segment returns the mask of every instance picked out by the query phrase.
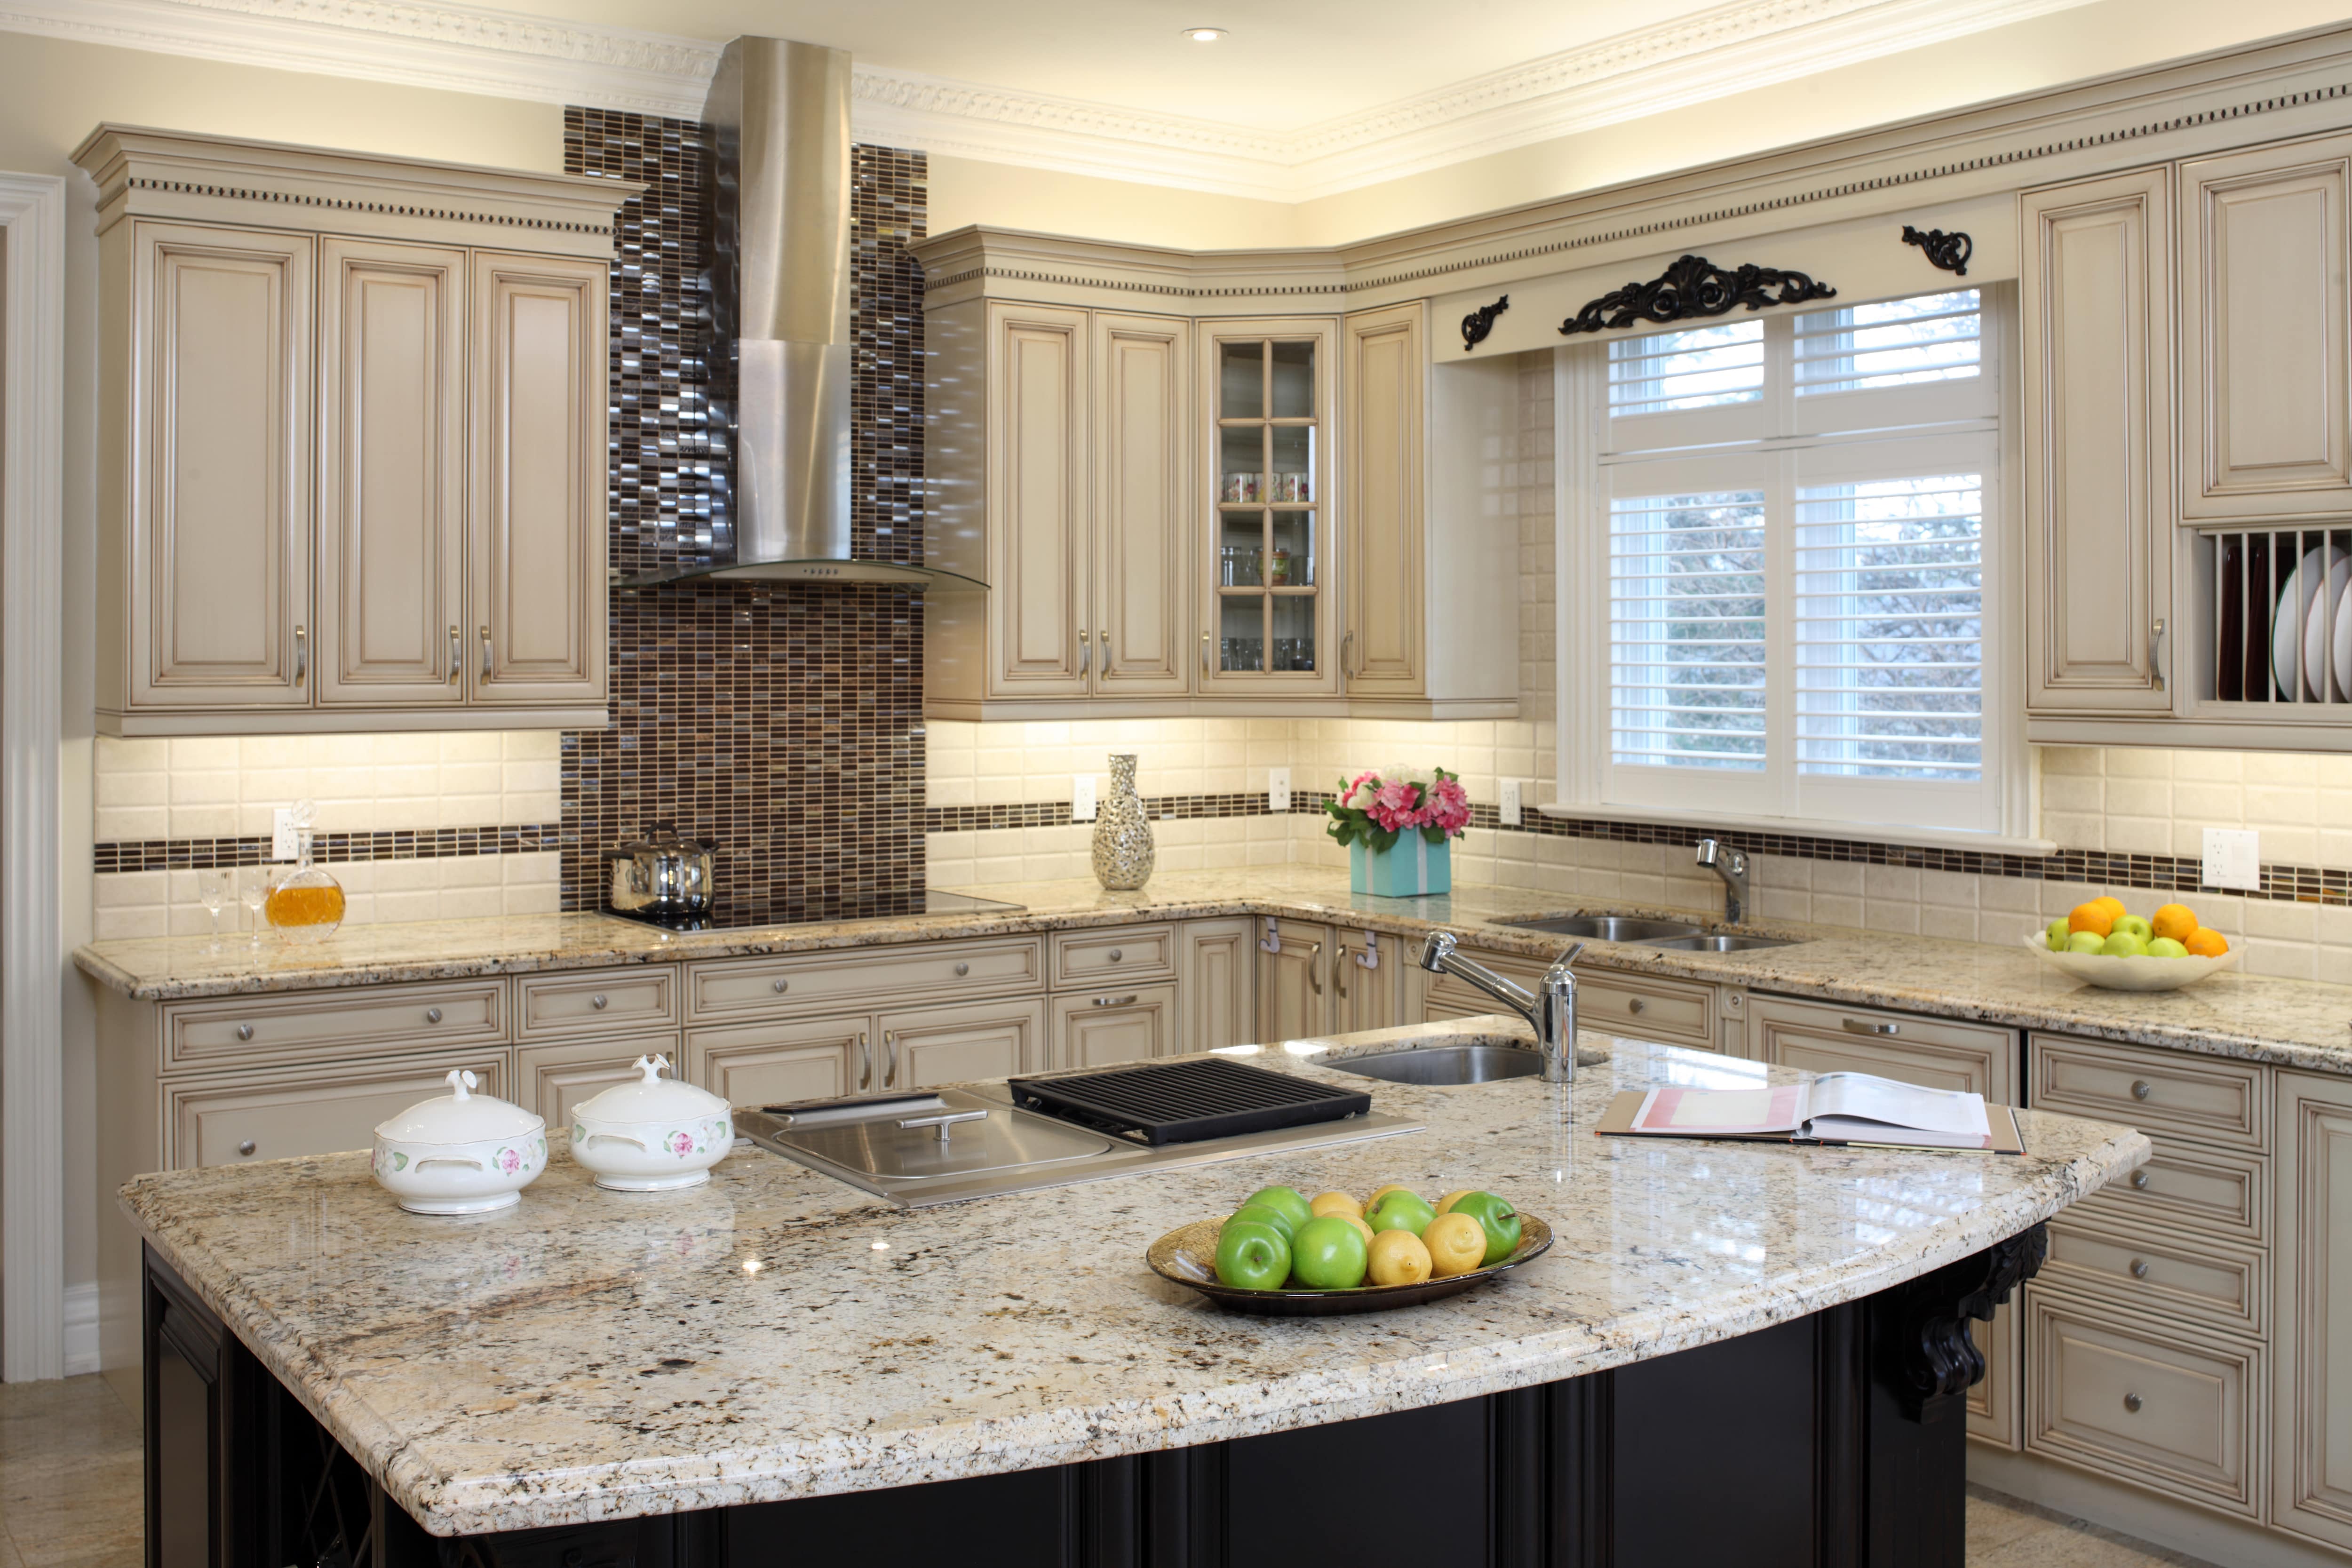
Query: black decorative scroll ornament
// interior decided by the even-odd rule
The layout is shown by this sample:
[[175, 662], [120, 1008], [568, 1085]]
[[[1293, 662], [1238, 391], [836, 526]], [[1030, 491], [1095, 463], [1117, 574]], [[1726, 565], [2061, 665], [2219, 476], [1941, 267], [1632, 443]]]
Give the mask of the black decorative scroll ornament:
[[1985, 1363], [1967, 1328], [1970, 1320], [1989, 1322], [2016, 1288], [2034, 1276], [2047, 1258], [2049, 1242], [2045, 1226], [2039, 1224], [1989, 1248], [1896, 1288], [1902, 1300], [1900, 1325], [1892, 1351], [1895, 1363], [1894, 1382], [1909, 1415], [1917, 1419], [1929, 1401], [1963, 1393], [1984, 1376]]
[[1685, 255], [1670, 265], [1659, 278], [1647, 283], [1633, 282], [1589, 302], [1559, 328], [1562, 336], [1630, 328], [1643, 321], [1661, 323], [1723, 315], [1742, 305], [1750, 310], [1836, 297], [1836, 289], [1802, 272], [1742, 264], [1733, 271], [1719, 268], [1700, 257]]
[[1967, 272], [1967, 264], [1972, 254], [1972, 239], [1967, 232], [1933, 229], [1923, 232], [1907, 224], [1901, 234], [1902, 242], [1918, 247], [1934, 267], [1963, 277]]
[[1508, 295], [1504, 295], [1491, 304], [1479, 307], [1465, 316], [1460, 324], [1465, 352], [1474, 348], [1489, 335], [1496, 318], [1509, 307]]

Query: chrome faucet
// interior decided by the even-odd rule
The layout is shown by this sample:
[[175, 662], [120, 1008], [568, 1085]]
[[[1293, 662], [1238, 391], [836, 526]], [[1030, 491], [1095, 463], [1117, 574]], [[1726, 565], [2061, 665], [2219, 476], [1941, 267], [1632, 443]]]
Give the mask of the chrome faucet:
[[1452, 973], [1509, 1006], [1529, 1023], [1543, 1058], [1542, 1077], [1546, 1082], [1565, 1083], [1574, 1080], [1577, 1022], [1576, 982], [1570, 967], [1585, 945], [1579, 942], [1554, 963], [1533, 994], [1511, 980], [1456, 952], [1457, 938], [1442, 931], [1428, 938], [1421, 955], [1421, 965], [1432, 973]]
[[1726, 848], [1712, 837], [1699, 839], [1696, 846], [1695, 861], [1696, 865], [1714, 870], [1726, 885], [1726, 919], [1727, 923], [1738, 925], [1745, 918], [1748, 898], [1748, 863], [1744, 852]]

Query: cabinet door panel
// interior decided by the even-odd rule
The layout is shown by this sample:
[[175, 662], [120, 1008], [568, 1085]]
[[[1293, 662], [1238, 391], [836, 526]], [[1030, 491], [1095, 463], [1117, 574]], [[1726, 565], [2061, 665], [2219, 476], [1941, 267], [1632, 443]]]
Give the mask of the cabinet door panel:
[[877, 1019], [883, 1089], [923, 1088], [1039, 1071], [1045, 1066], [1047, 1024], [1042, 1001], [1015, 1001], [985, 1005], [886, 1013]]
[[1269, 1043], [1318, 1037], [1329, 1030], [1332, 1014], [1328, 982], [1330, 932], [1319, 924], [1278, 920], [1275, 924], [1280, 941], [1277, 952], [1259, 952], [1256, 959], [1260, 991], [1260, 1040]]
[[686, 1066], [678, 1037], [673, 1034], [520, 1047], [517, 1054], [516, 1102], [543, 1117], [551, 1129], [569, 1130], [574, 1107], [611, 1086], [639, 1079], [633, 1064], [642, 1057], [667, 1057], [682, 1078]]
[[1401, 984], [1406, 964], [1406, 947], [1399, 938], [1335, 927], [1329, 931], [1334, 948], [1330, 973], [1335, 1032], [1354, 1032], [1395, 1027], [1406, 1023], [1400, 1003]]
[[998, 655], [989, 679], [993, 695], [1083, 696], [1092, 665], [1091, 622], [1085, 596], [1088, 568], [1086, 557], [1087, 366], [1085, 311], [992, 304], [989, 511], [992, 560], [990, 612], [995, 618]]
[[2160, 169], [2024, 194], [2021, 230], [2025, 250], [2021, 279], [2030, 708], [2059, 714], [2146, 713], [2171, 707], [2156, 649], [2157, 623], [2171, 617], [2171, 529], [2164, 514], [2171, 492], [2170, 331], [2168, 179]]
[[690, 1031], [687, 1037], [688, 1078], [736, 1106], [756, 1106], [834, 1098], [877, 1087], [871, 1019], [863, 1016]]
[[1188, 921], [1180, 931], [1179, 961], [1181, 1051], [1200, 1052], [1251, 1042], [1257, 1036], [1256, 942], [1260, 921], [1244, 918]]
[[2182, 514], [2185, 520], [2295, 517], [2340, 513], [2352, 504], [2352, 456], [2347, 456], [2347, 277], [2352, 270], [2346, 208], [2352, 178], [2352, 137], [2336, 137], [2189, 163], [2180, 168], [2183, 438]]
[[311, 352], [315, 250], [310, 237], [138, 222], [132, 241], [134, 366], [131, 521], [131, 700], [133, 706], [307, 706], [311, 700]]
[[598, 263], [478, 251], [473, 256], [473, 381], [469, 403], [475, 498], [472, 509], [472, 621], [466, 649], [470, 699], [477, 705], [603, 704], [604, 696], [605, 371], [606, 268]]
[[1424, 305], [1417, 303], [1349, 317], [1346, 331], [1347, 526], [1343, 681], [1350, 695], [1417, 696], [1427, 689], [1423, 647], [1423, 460]]
[[1055, 997], [1053, 1002], [1052, 1066], [1057, 1070], [1098, 1067], [1165, 1056], [1176, 1049], [1178, 1013], [1177, 987], [1166, 984]]
[[1195, 661], [1191, 646], [1187, 565], [1190, 556], [1190, 323], [1171, 319], [1100, 314], [1094, 318], [1096, 359], [1094, 630], [1096, 637], [1094, 690], [1106, 696], [1180, 695], [1190, 691]]
[[2352, 1084], [2340, 1078], [2281, 1072], [2279, 1079], [2278, 1210], [2275, 1264], [2282, 1308], [2273, 1413], [2272, 1521], [2342, 1547], [2352, 1548]]
[[462, 704], [465, 485], [465, 251], [331, 237], [322, 240], [319, 386], [319, 700], [323, 704]]

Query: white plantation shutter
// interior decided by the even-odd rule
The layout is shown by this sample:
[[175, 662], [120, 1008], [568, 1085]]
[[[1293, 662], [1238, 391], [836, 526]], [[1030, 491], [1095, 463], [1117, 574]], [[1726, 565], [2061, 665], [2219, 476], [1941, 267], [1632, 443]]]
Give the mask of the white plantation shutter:
[[1763, 768], [1766, 748], [1764, 508], [1760, 491], [1619, 499], [1611, 506], [1612, 754], [1618, 763], [1755, 772]]

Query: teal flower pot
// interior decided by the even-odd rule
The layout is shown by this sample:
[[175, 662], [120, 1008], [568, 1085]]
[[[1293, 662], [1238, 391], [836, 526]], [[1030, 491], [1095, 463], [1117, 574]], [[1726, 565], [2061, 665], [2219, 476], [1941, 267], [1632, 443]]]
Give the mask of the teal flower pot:
[[1444, 895], [1451, 892], [1450, 839], [1431, 845], [1417, 830], [1402, 835], [1387, 851], [1373, 850], [1360, 839], [1349, 846], [1352, 892], [1384, 897], [1420, 897]]

